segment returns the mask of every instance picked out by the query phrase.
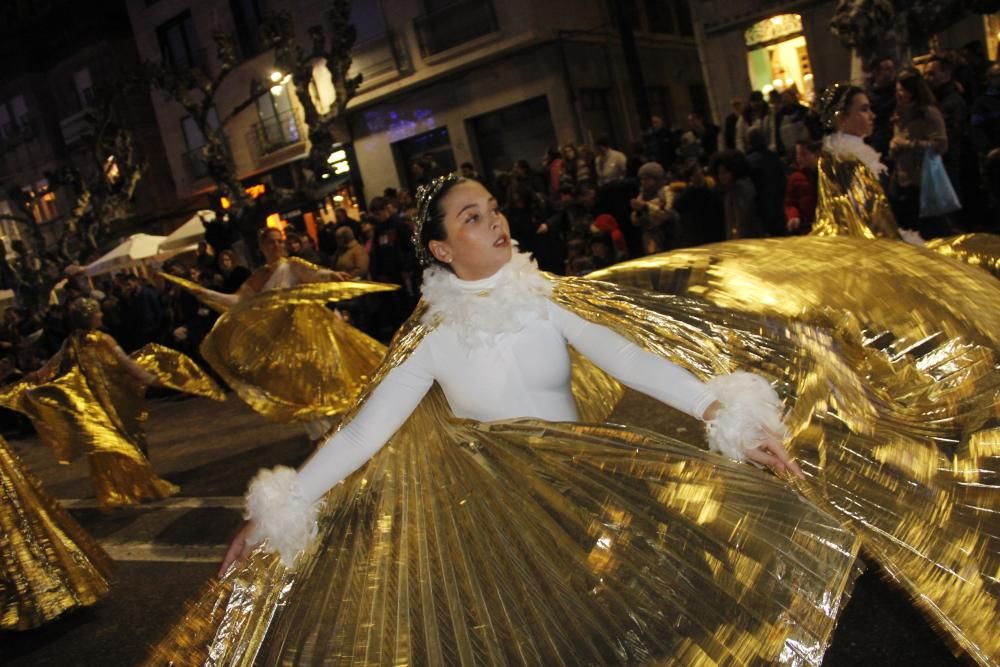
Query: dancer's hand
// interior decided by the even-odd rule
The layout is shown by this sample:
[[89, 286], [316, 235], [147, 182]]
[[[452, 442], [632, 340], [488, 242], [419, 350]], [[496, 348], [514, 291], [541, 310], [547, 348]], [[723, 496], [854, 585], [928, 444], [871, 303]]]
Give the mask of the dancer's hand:
[[255, 524], [251, 521], [247, 521], [241, 527], [232, 540], [228, 548], [217, 575], [221, 577], [233, 563], [244, 561], [249, 555], [256, 545], [250, 543], [249, 538]]
[[805, 476], [798, 465], [791, 459], [777, 437], [770, 435], [756, 448], [745, 450], [746, 458], [755, 463], [767, 466], [776, 472], [785, 471], [790, 472], [799, 478], [804, 480]]

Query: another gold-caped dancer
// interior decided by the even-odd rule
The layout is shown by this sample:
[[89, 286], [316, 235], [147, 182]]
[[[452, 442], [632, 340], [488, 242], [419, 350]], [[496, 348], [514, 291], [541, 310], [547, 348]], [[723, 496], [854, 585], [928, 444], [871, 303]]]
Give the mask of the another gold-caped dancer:
[[253, 272], [236, 294], [223, 294], [165, 274], [166, 278], [181, 285], [224, 313], [199, 348], [206, 362], [256, 411], [274, 420], [303, 422], [310, 437], [316, 439], [330, 429], [331, 417], [349, 408], [385, 353], [385, 347], [345, 321], [325, 304], [369, 293], [397, 289], [397, 285], [351, 282], [348, 274], [324, 269], [297, 258], [287, 258], [282, 230], [268, 227], [260, 231], [259, 244], [267, 264]]
[[41, 484], [25, 467], [7, 443], [0, 437], [0, 630], [27, 630], [52, 620], [72, 609], [93, 605], [110, 590], [111, 559], [61, 506], [42, 488]]
[[68, 462], [86, 453], [98, 502], [104, 508], [160, 499], [176, 494], [179, 488], [156, 475], [147, 457], [145, 436], [142, 427], [147, 415], [144, 404], [145, 388], [155, 385], [223, 401], [223, 392], [192, 360], [177, 352], [155, 344], [146, 345], [129, 358], [111, 336], [98, 330], [102, 316], [98, 301], [84, 297], [74, 301], [68, 310], [72, 330], [58, 353], [40, 369], [19, 382], [6, 388], [0, 396], [0, 404], [23, 413], [30, 418], [41, 440], [52, 448], [60, 462]]
[[1000, 235], [985, 233], [972, 233], [924, 241], [915, 230], [899, 230], [880, 180], [888, 172], [877, 151], [864, 142], [873, 130], [874, 117], [866, 93], [858, 86], [842, 83], [827, 88], [820, 98], [821, 121], [828, 134], [825, 138], [818, 166], [818, 196], [815, 222], [811, 234], [819, 236], [846, 236], [902, 240], [926, 247], [938, 253], [986, 269], [1000, 279]]

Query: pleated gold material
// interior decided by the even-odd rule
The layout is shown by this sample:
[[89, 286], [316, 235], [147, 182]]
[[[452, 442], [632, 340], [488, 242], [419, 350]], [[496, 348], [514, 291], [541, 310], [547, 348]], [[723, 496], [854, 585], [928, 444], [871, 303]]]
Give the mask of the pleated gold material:
[[[787, 420], [794, 436], [788, 446], [810, 479], [798, 487], [806, 497], [859, 532], [866, 550], [958, 648], [983, 665], [1000, 665], [1000, 589], [996, 586], [1000, 564], [1000, 422], [997, 418], [1000, 358], [1000, 283], [981, 271], [900, 242], [851, 239], [796, 238], [784, 240], [735, 242], [681, 251], [615, 266], [596, 276], [641, 290], [691, 296], [732, 310], [725, 320], [711, 325], [711, 337], [734, 356], [757, 355], [756, 369], [775, 379], [795, 401]], [[794, 355], [764, 327], [759, 338], [748, 323], [758, 316], [770, 320], [796, 343]], [[591, 308], [591, 319], [608, 321], [615, 309]], [[693, 354], [682, 361], [710, 373], [708, 362]], [[637, 304], [665, 313], [655, 297], [637, 298]], [[697, 316], [701, 327], [712, 321], [710, 308]]]
[[[166, 498], [178, 492], [179, 488], [156, 475], [146, 455], [146, 443], [142, 425], [147, 415], [144, 405], [145, 391], [119, 362], [115, 354], [116, 343], [111, 337], [98, 331], [72, 333], [55, 363], [51, 376], [38, 381], [26, 380], [6, 389], [0, 399], [0, 404], [22, 412], [30, 418], [43, 443], [52, 448], [59, 461], [66, 462], [87, 454], [97, 499], [104, 508]], [[185, 355], [152, 343], [135, 353], [136, 361], [165, 385], [184, 392], [219, 400], [224, 397], [220, 388]]]
[[[326, 304], [372, 293], [399, 289], [394, 285], [359, 282], [320, 282], [267, 291], [245, 299], [222, 315], [200, 346], [203, 357], [236, 393], [257, 412], [276, 421], [310, 421], [338, 415], [351, 406], [384, 355], [386, 347], [340, 319]], [[165, 277], [190, 289], [194, 287], [192, 283], [170, 276]]]
[[109, 592], [112, 561], [106, 554], [42, 487], [40, 483], [24, 466], [5, 441], [0, 437], [0, 630], [24, 630], [36, 627], [73, 609], [92, 605]]
[[[513, 421], [483, 425], [452, 418], [436, 388], [377, 456], [329, 495], [317, 547], [292, 573], [259, 548], [247, 563], [208, 587], [148, 659], [152, 665], [352, 664], [612, 664], [657, 662], [685, 664], [819, 664], [854, 574], [858, 537], [796, 496], [784, 481], [676, 440], [619, 427]], [[598, 310], [611, 304], [630, 316], [619, 322], [655, 352], [682, 345], [701, 368], [721, 369], [734, 361], [700, 325], [689, 301], [673, 309], [692, 323], [642, 310], [629, 294], [582, 280], [559, 282], [556, 299], [587, 317], [580, 304]], [[583, 415], [607, 415], [622, 392], [619, 385], [590, 364], [574, 367], [574, 391]], [[405, 359], [425, 335], [418, 313], [397, 337], [372, 384]]]
[[815, 220], [811, 234], [821, 236], [849, 236], [872, 239], [877, 238], [900, 239], [896, 222], [883, 189], [876, 176], [858, 160], [843, 158], [824, 152], [818, 161], [818, 196]]
[[1000, 235], [981, 233], [973, 233], [931, 240], [927, 242], [926, 247], [938, 253], [972, 265], [980, 267], [990, 272], [996, 277], [1000, 278]]
[[[858, 160], [840, 158], [824, 152], [819, 161], [817, 215], [811, 234], [818, 236], [845, 236], [869, 239], [882, 238], [900, 240], [901, 236], [889, 203], [878, 179]], [[973, 233], [926, 241], [925, 247], [940, 254], [985, 269], [1000, 279], [1000, 235], [985, 233]]]
[[[857, 538], [823, 513], [813, 509], [780, 480], [674, 440], [618, 427], [524, 421], [482, 424], [450, 418], [441, 392], [435, 390], [387, 447], [362, 470], [330, 494], [319, 547], [293, 575], [262, 553], [203, 598], [150, 660], [151, 664], [275, 665], [506, 664], [606, 665], [665, 661], [686, 664], [818, 664], [854, 570]], [[209, 648], [190, 644], [200, 629], [214, 635]]]

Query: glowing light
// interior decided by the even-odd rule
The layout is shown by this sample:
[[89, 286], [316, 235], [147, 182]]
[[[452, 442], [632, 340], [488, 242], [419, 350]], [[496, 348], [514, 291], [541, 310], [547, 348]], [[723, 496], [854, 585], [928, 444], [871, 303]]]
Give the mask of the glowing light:
[[341, 195], [336, 195], [333, 197], [333, 201], [338, 203], [344, 201], [344, 197]]
[[283, 234], [285, 229], [289, 224], [287, 220], [282, 219], [278, 213], [273, 213], [268, 216], [266, 220], [266, 226], [269, 228], [280, 229]]
[[812, 73], [808, 73], [803, 76], [803, 78], [804, 80], [809, 81], [813, 79], [813, 75]]
[[349, 163], [345, 160], [332, 164], [335, 174], [341, 174], [350, 171]]
[[280, 82], [284, 76], [280, 71], [275, 70], [270, 73], [270, 80], [275, 83]]
[[781, 79], [774, 79], [772, 82], [772, 87], [775, 88], [779, 88], [783, 87], [784, 83]]
[[279, 84], [271, 87], [270, 91], [273, 96], [280, 96], [283, 90], [283, 86]]
[[346, 150], [341, 149], [331, 153], [326, 161], [330, 164], [333, 164], [342, 160], [346, 160]]
[[779, 15], [780, 16], [771, 17], [770, 22], [775, 25], [778, 25], [782, 24], [784, 20], [783, 16]]
[[794, 85], [794, 81], [793, 80], [789, 78], [784, 80], [785, 85], [790, 87], [790, 86]]
[[762, 92], [766, 95], [770, 93], [774, 88], [771, 84], [767, 84], [762, 88]]
[[223, 210], [228, 209], [231, 207], [231, 203], [229, 199], [224, 196], [223, 196], [221, 197], [220, 198], [220, 205]]

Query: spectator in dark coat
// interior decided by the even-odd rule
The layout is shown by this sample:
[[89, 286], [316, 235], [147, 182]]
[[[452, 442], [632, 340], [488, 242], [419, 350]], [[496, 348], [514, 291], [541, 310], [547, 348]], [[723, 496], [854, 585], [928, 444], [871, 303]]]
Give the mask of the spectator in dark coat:
[[138, 276], [130, 274], [125, 279], [125, 290], [121, 304], [123, 315], [123, 340], [119, 341], [126, 351], [131, 352], [150, 342], [157, 342], [163, 333], [164, 313], [159, 294], [151, 287], [145, 284]]
[[890, 57], [884, 57], [876, 60], [871, 73], [871, 85], [868, 91], [871, 111], [875, 114], [874, 129], [868, 140], [871, 146], [877, 150], [884, 159], [888, 157], [890, 144], [893, 134], [892, 118], [896, 109], [895, 87], [896, 81], [896, 68], [895, 61]]
[[989, 68], [987, 76], [987, 86], [983, 93], [974, 102], [971, 113], [971, 125], [973, 141], [977, 154], [980, 169], [989, 199], [989, 213], [990, 221], [988, 226], [991, 231], [1000, 231], [1000, 63], [996, 63]]
[[763, 236], [761, 221], [757, 212], [756, 193], [750, 174], [746, 157], [738, 150], [720, 152], [712, 159], [711, 168], [718, 182], [723, 201], [726, 239], [752, 238]]
[[722, 143], [722, 150], [735, 150], [737, 147], [736, 141], [737, 135], [737, 124], [743, 112], [743, 99], [736, 97], [730, 101], [731, 108], [731, 112], [724, 121]]
[[749, 174], [755, 189], [758, 216], [763, 225], [763, 230], [767, 235], [778, 236], [786, 234], [785, 216], [783, 204], [786, 177], [784, 163], [776, 153], [768, 149], [765, 135], [755, 128], [748, 133], [748, 149], [746, 158], [749, 168]]
[[968, 174], [963, 168], [963, 160], [968, 156], [969, 134], [968, 128], [969, 116], [968, 105], [953, 79], [955, 65], [952, 60], [942, 55], [933, 55], [924, 70], [924, 77], [937, 101], [937, 105], [944, 118], [948, 142], [947, 152], [942, 156], [946, 170], [960, 202], [964, 202], [965, 186], [967, 182]]

